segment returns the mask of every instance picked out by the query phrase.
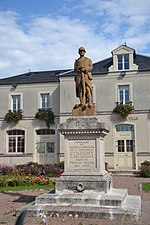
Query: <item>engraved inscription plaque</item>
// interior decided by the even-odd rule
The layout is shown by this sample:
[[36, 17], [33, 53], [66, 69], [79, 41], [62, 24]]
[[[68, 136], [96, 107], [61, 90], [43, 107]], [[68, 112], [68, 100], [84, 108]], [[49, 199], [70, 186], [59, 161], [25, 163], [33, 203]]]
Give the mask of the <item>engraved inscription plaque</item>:
[[96, 155], [95, 150], [96, 152], [95, 145], [95, 140], [69, 140], [69, 167], [74, 170], [78, 170], [95, 169], [96, 167]]

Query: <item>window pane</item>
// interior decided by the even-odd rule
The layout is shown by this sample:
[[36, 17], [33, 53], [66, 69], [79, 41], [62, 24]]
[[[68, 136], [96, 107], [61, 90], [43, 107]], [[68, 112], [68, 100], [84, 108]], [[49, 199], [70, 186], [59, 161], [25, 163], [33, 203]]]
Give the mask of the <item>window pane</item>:
[[54, 142], [49, 142], [45, 143], [47, 144], [47, 152], [50, 153], [54, 153]]
[[123, 68], [123, 62], [122, 55], [118, 55], [118, 70], [122, 70]]
[[9, 137], [9, 144], [8, 142], [9, 147], [8, 148], [8, 152], [15, 152], [16, 150], [16, 138], [14, 137]]
[[37, 153], [45, 153], [45, 142], [40, 142], [38, 143], [37, 144]]
[[125, 148], [124, 150], [124, 140], [118, 140], [118, 152], [124, 152]]
[[118, 63], [118, 70], [122, 70], [123, 69], [122, 64], [123, 63]]
[[39, 129], [41, 130], [37, 130], [36, 133], [38, 135], [44, 135], [55, 134], [55, 130], [53, 129]]
[[129, 86], [128, 89], [125, 90], [125, 102], [129, 102]]
[[122, 55], [118, 55], [118, 62], [122, 62], [123, 60]]
[[24, 152], [24, 137], [18, 137], [17, 142], [17, 152]]
[[41, 106], [42, 104], [42, 109], [49, 109], [50, 107], [50, 94], [49, 93], [47, 94], [41, 94], [41, 104], [42, 102]]
[[123, 103], [124, 97], [123, 92], [124, 91], [120, 89], [120, 97], [119, 95], [120, 99], [120, 103]]
[[120, 85], [119, 88], [119, 98], [120, 104], [125, 104], [125, 102], [129, 102], [130, 101], [129, 96], [129, 85]]
[[7, 131], [8, 135], [25, 135], [25, 131], [21, 130], [9, 130], [11, 131]]
[[129, 69], [129, 55], [127, 54], [125, 55], [124, 56], [124, 69]]
[[127, 63], [124, 63], [124, 69], [129, 69], [129, 63], [125, 62]]
[[16, 111], [20, 111], [21, 109], [21, 96], [19, 95], [13, 95], [12, 97], [12, 101], [13, 111], [15, 112]]
[[134, 141], [132, 140], [127, 140], [126, 142], [127, 152], [133, 152], [134, 147], [133, 143], [134, 145]]
[[116, 127], [116, 131], [118, 132], [122, 131], [120, 132], [127, 131], [134, 131], [134, 126], [133, 125], [129, 125], [125, 124], [126, 125], [117, 125]]

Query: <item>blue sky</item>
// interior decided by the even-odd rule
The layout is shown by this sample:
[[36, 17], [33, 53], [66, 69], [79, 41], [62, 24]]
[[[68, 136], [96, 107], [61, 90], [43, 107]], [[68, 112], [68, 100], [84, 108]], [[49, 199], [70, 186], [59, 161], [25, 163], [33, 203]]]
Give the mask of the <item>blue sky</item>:
[[150, 0], [62, 0], [0, 0], [0, 78], [12, 76], [30, 71], [41, 71], [65, 68], [73, 68], [74, 60], [79, 57], [77, 51], [80, 46], [84, 46], [87, 51], [87, 56], [91, 58], [94, 63], [111, 56], [111, 52], [112, 50], [125, 42], [131, 47], [135, 49], [137, 53], [150, 56]]

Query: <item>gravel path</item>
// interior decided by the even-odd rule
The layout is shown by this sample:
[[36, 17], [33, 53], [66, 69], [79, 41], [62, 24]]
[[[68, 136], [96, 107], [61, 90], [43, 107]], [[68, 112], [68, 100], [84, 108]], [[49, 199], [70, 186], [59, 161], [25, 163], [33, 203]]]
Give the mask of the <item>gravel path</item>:
[[[15, 225], [16, 218], [15, 213], [15, 209], [16, 209], [34, 200], [36, 196], [37, 196], [46, 192], [48, 192], [48, 190], [39, 190], [35, 191], [19, 191], [13, 192], [11, 191], [0, 193], [0, 224], [13, 225]], [[113, 187], [116, 188], [127, 188], [130, 195], [140, 195], [142, 200], [142, 215], [138, 223], [140, 225], [150, 225], [150, 192], [143, 192], [140, 188], [140, 184], [143, 182], [150, 182], [150, 178], [141, 178], [129, 176], [113, 176]], [[47, 221], [46, 225], [101, 225], [132, 225], [134, 224], [129, 221], [124, 221], [124, 218], [120, 221], [114, 220], [104, 220], [92, 219], [78, 218], [74, 219], [74, 218], [67, 216], [69, 217], [59, 218], [49, 218]], [[38, 218], [32, 218], [27, 216], [24, 222], [24, 225], [31, 225], [29, 224], [36, 225], [41, 224]]]

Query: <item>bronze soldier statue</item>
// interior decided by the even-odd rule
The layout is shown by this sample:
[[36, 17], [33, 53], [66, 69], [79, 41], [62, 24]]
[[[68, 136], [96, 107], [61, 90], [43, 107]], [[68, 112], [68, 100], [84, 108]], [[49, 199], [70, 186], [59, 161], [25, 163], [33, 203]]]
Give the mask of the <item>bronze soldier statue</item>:
[[84, 56], [86, 52], [84, 47], [80, 47], [78, 51], [78, 52], [80, 56], [75, 62], [74, 65], [74, 69], [76, 72], [77, 73], [75, 77], [76, 89], [76, 96], [79, 97], [80, 101], [80, 103], [78, 106], [78, 107], [82, 106], [83, 107], [87, 107], [91, 108], [92, 106], [92, 75], [91, 70], [93, 69], [92, 60]]

